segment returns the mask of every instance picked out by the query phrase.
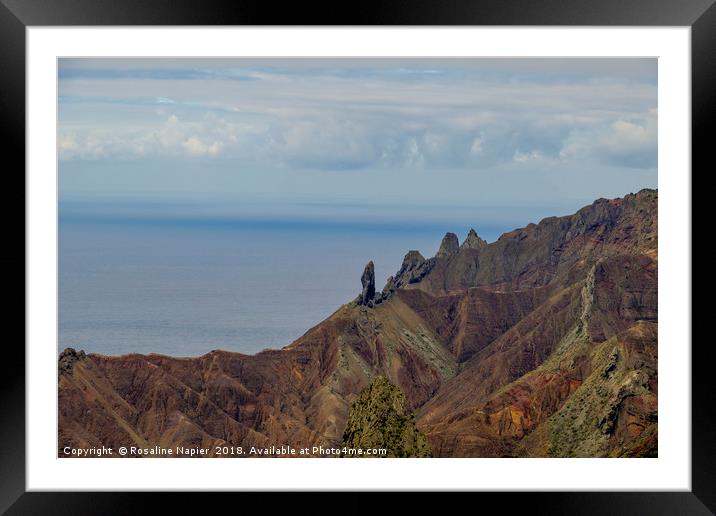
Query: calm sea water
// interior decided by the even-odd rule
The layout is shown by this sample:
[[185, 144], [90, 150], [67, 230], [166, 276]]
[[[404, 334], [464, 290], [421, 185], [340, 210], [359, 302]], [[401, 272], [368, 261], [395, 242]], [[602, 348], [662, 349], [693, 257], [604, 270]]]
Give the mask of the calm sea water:
[[[105, 354], [144, 353], [152, 352], [182, 356], [197, 356], [217, 348], [248, 353], [287, 345], [360, 293], [360, 273], [369, 259], [375, 261], [378, 288], [398, 269], [407, 250], [418, 249], [427, 257], [434, 254], [446, 229], [467, 232], [467, 228], [444, 227], [298, 223], [293, 221], [255, 221], [162, 219], [158, 220], [61, 217], [59, 251], [59, 348], [72, 347]], [[486, 237], [493, 240], [499, 232], [495, 230]]]

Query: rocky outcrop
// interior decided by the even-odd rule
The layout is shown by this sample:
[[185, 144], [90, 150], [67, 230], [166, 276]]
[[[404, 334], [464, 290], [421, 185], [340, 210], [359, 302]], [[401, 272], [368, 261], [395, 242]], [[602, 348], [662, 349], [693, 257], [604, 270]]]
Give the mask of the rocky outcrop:
[[[431, 453], [425, 436], [416, 428], [414, 415], [405, 411], [405, 399], [401, 391], [382, 376], [378, 376], [367, 388], [362, 391], [350, 408], [341, 445], [353, 450], [385, 450], [385, 454], [377, 457], [430, 457]], [[357, 456], [348, 454], [346, 456]]]
[[458, 238], [454, 233], [448, 232], [443, 238], [439, 249], [436, 255], [437, 258], [446, 258], [457, 254], [460, 248]]
[[418, 250], [410, 250], [404, 257], [401, 267], [396, 275], [398, 281], [406, 279], [406, 277], [413, 276], [411, 273], [417, 270], [420, 270], [422, 266], [426, 263], [426, 260]]
[[85, 359], [86, 356], [84, 351], [80, 350], [79, 352], [72, 348], [67, 348], [60, 353], [58, 360], [58, 374], [71, 374], [74, 368], [74, 364], [81, 360]]
[[397, 288], [395, 281], [393, 276], [390, 276], [387, 280], [385, 285], [381, 292], [381, 296], [383, 300], [387, 300], [394, 292]]
[[407, 285], [420, 282], [432, 269], [436, 262], [436, 258], [426, 260], [418, 250], [410, 250], [404, 257], [401, 267], [394, 276], [389, 277], [381, 293], [381, 298], [383, 301], [389, 299], [394, 293], [398, 289]]
[[477, 250], [485, 248], [488, 244], [486, 241], [479, 237], [474, 229], [470, 229], [470, 230], [465, 240], [460, 247], [461, 250], [466, 249], [473, 249]]
[[369, 261], [365, 267], [361, 277], [362, 291], [358, 299], [358, 304], [363, 305], [372, 306], [375, 298], [375, 274], [373, 261]]
[[417, 250], [411, 250], [404, 257], [401, 267], [396, 274], [394, 278], [394, 282], [395, 288], [399, 288], [403, 286], [421, 281], [430, 271], [434, 265], [435, 259], [426, 260]]

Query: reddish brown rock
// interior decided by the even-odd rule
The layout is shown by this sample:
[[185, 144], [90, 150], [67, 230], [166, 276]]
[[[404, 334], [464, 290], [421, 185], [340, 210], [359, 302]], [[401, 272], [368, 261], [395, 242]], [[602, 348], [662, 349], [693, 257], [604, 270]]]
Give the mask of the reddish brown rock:
[[599, 200], [568, 217], [552, 217], [504, 235], [489, 245], [474, 235], [458, 248], [456, 237], [446, 236], [438, 256], [427, 260], [412, 250], [382, 293], [376, 294], [368, 272], [361, 298], [377, 300], [368, 306], [350, 302], [282, 350], [269, 350], [250, 356], [218, 350], [198, 358], [175, 358], [152, 354], [109, 357], [66, 350], [59, 359], [59, 444], [72, 446], [173, 445], [209, 446], [228, 444], [244, 447], [334, 445], [341, 441], [350, 404], [377, 376], [383, 376], [404, 393], [406, 410], [417, 411], [417, 427], [426, 435], [434, 456], [641, 456], [657, 454], [657, 267], [657, 191], [645, 190], [619, 199]]

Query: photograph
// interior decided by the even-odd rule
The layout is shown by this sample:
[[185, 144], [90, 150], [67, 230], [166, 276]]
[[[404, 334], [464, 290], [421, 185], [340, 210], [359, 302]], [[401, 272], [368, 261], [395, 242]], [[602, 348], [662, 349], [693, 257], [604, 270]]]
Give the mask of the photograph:
[[515, 57], [57, 57], [57, 345], [55, 349], [57, 365], [57, 458], [658, 458], [658, 59], [654, 57], [519, 58]]

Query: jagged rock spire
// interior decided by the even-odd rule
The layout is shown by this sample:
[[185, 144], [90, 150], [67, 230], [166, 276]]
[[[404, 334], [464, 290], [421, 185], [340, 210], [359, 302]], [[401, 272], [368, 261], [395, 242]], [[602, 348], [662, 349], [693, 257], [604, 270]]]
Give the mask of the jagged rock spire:
[[365, 268], [361, 277], [362, 292], [358, 300], [358, 305], [372, 305], [375, 295], [375, 278], [374, 265], [373, 261], [369, 261]]
[[451, 256], [455, 254], [459, 251], [459, 243], [458, 238], [453, 232], [447, 232], [442, 241], [436, 257], [446, 257]]
[[388, 299], [397, 288], [395, 283], [394, 276], [390, 276], [387, 280], [381, 294], [382, 299]]
[[404, 257], [401, 268], [398, 273], [398, 276], [407, 271], [411, 271], [421, 266], [426, 260], [419, 251], [415, 250], [410, 250]]
[[470, 229], [469, 233], [460, 248], [463, 249], [481, 249], [489, 244], [484, 240], [478, 236], [474, 229]]

